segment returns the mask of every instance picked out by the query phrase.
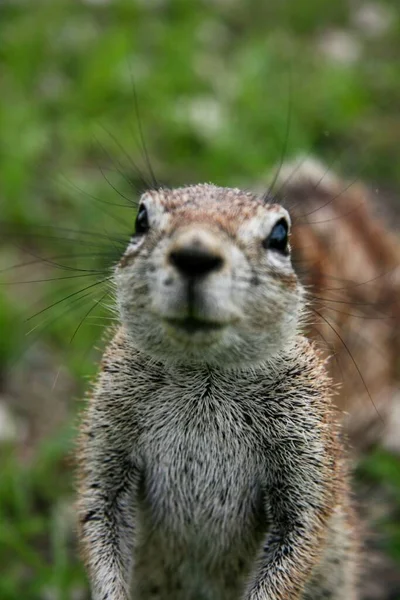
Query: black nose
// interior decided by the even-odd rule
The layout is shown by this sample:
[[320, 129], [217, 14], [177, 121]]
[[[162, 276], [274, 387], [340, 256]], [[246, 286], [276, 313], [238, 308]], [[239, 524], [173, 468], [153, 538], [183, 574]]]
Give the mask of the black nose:
[[189, 246], [171, 251], [169, 258], [171, 263], [184, 275], [187, 277], [198, 277], [206, 275], [213, 271], [217, 270], [222, 267], [223, 261], [222, 257], [205, 248], [192, 246]]

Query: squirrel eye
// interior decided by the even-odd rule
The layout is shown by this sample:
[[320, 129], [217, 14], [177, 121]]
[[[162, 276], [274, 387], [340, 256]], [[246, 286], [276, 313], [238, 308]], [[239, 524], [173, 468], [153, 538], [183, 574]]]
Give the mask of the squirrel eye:
[[147, 210], [145, 206], [141, 204], [138, 211], [135, 224], [135, 231], [134, 235], [144, 235], [148, 231], [150, 227], [149, 223]]
[[263, 246], [267, 249], [275, 250], [286, 255], [288, 251], [288, 233], [289, 227], [286, 219], [282, 218], [274, 226], [270, 234], [263, 243]]

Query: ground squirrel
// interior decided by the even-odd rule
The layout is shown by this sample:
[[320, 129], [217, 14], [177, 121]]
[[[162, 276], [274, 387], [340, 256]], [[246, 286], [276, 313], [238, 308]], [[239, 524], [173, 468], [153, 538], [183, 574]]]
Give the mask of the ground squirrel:
[[291, 265], [289, 238], [290, 218], [285, 209], [269, 200], [235, 189], [199, 185], [180, 189], [151, 191], [141, 197], [133, 236], [115, 272], [116, 300], [121, 324], [104, 355], [101, 371], [85, 415], [80, 444], [80, 487], [78, 507], [81, 542], [94, 600], [322, 600], [356, 600], [357, 537], [340, 434], [331, 403], [332, 385], [319, 350], [300, 333], [304, 311], [304, 292]]

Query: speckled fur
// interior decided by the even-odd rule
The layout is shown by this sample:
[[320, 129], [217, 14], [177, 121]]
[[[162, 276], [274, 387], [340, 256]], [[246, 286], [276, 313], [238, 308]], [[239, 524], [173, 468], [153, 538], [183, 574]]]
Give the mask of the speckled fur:
[[[314, 346], [297, 331], [303, 310], [303, 293], [288, 259], [261, 248], [261, 241], [285, 211], [242, 192], [209, 186], [197, 186], [146, 194], [152, 228], [144, 241], [131, 244], [116, 271], [117, 303], [122, 323], [105, 353], [99, 377], [87, 410], [81, 433], [79, 515], [82, 548], [95, 600], [356, 600], [356, 535], [342, 446], [331, 403], [332, 385], [326, 374], [324, 363]], [[168, 263], [169, 250], [191, 242], [204, 244], [223, 257], [223, 268], [197, 283], [190, 307], [180, 276]], [[189, 312], [196, 317], [225, 325], [216, 331], [199, 331], [191, 335], [176, 331], [163, 320]]]

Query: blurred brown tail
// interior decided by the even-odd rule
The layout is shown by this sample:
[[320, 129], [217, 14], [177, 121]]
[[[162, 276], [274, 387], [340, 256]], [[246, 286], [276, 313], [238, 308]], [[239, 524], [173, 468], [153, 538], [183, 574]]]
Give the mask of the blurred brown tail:
[[400, 442], [397, 438], [400, 421], [399, 366], [400, 333], [400, 241], [375, 215], [376, 200], [362, 183], [343, 180], [330, 172], [329, 168], [311, 158], [283, 165], [276, 182], [277, 196], [290, 210], [293, 220], [292, 241], [294, 262], [300, 277], [308, 290], [311, 310], [309, 335], [320, 342], [328, 354], [333, 356], [330, 361], [331, 375], [342, 385], [337, 400], [338, 407], [346, 412], [345, 423], [353, 445], [360, 448], [380, 440], [400, 451]]

